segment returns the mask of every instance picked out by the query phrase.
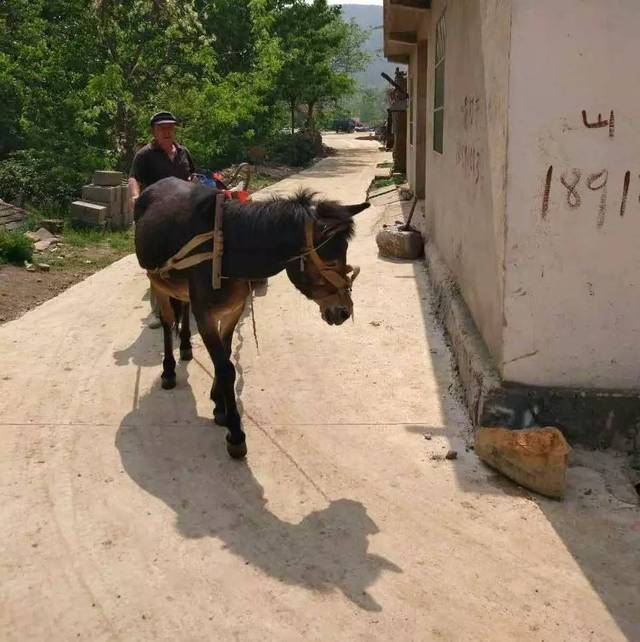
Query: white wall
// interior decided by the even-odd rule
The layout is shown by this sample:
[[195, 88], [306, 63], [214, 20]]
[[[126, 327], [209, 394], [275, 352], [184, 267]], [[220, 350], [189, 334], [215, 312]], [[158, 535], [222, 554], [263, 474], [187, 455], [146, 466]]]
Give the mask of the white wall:
[[[502, 358], [504, 251], [505, 186], [507, 142], [507, 106], [509, 72], [510, 0], [433, 0], [429, 33], [428, 70], [428, 93], [425, 107], [428, 112], [425, 220], [426, 231], [434, 239], [441, 254], [456, 278], [463, 296], [490, 351], [498, 363]], [[444, 154], [433, 152], [433, 116], [435, 39], [436, 25], [446, 3], [446, 29]]]
[[[543, 385], [634, 388], [640, 385], [640, 88], [638, 63], [640, 51], [640, 0], [513, 0], [509, 127], [509, 154], [506, 261], [504, 348], [502, 374], [509, 381]], [[580, 200], [577, 208], [567, 205], [568, 189], [561, 184], [561, 177], [570, 185], [577, 170], [581, 176], [576, 189]], [[586, 110], [587, 122], [607, 121], [613, 110], [615, 127], [611, 138], [608, 126], [589, 128], [584, 126], [581, 111]], [[621, 217], [621, 205], [626, 171], [630, 177], [626, 210]], [[607, 190], [593, 191], [604, 182], [592, 175], [608, 170]], [[546, 179], [552, 166], [548, 205], [543, 207]]]

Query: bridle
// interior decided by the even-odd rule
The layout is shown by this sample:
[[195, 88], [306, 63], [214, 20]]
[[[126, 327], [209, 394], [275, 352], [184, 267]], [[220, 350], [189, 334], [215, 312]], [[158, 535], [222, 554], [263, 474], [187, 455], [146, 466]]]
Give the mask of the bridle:
[[331, 240], [336, 235], [331, 235], [319, 244], [314, 246], [314, 220], [307, 220], [305, 224], [305, 251], [293, 260], [300, 259], [302, 267], [307, 256], [324, 280], [335, 288], [337, 292], [321, 297], [313, 297], [318, 304], [322, 305], [322, 301], [329, 306], [328, 299], [338, 296], [338, 302], [352, 310], [352, 304], [350, 295], [353, 284], [361, 270], [358, 266], [342, 265], [338, 262], [329, 263], [323, 260], [318, 253], [318, 249]]

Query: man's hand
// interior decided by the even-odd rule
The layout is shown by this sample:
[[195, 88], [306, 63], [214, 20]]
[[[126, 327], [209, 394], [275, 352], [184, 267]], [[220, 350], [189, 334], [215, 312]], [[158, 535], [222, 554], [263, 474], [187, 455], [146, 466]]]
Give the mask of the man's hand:
[[140, 194], [140, 186], [138, 182], [135, 178], [131, 177], [128, 180], [129, 211], [133, 214], [135, 203], [138, 198]]

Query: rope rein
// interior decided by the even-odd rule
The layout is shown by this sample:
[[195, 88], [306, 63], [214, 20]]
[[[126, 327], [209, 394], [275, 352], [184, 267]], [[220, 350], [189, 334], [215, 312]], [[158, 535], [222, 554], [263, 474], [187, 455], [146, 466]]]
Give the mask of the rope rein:
[[253, 282], [249, 281], [250, 293], [250, 303], [252, 323], [253, 333], [255, 343], [258, 355], [260, 354], [259, 342], [258, 341], [256, 326], [254, 306], [254, 297]]

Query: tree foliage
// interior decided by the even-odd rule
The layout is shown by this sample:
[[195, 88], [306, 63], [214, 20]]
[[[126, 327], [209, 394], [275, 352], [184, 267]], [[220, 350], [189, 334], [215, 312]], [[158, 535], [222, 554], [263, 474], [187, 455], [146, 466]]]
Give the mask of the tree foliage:
[[328, 109], [324, 110], [320, 122], [323, 127], [331, 128], [334, 121], [338, 119], [351, 118], [358, 118], [362, 123], [370, 125], [380, 125], [387, 117], [388, 104], [386, 88], [370, 87], [359, 87], [353, 92], [337, 101]]
[[307, 109], [306, 125], [313, 128], [315, 109], [319, 104], [334, 101], [340, 97], [353, 91], [355, 84], [350, 74], [363, 69], [367, 61], [367, 57], [360, 48], [366, 39], [366, 34], [354, 23], [342, 22], [340, 6], [328, 6], [326, 0], [314, 0], [310, 3], [293, 2], [280, 8], [276, 22], [276, 32], [283, 44], [284, 59], [277, 83], [281, 98], [287, 102], [291, 111], [291, 127], [293, 132], [295, 121], [294, 112], [297, 105], [304, 104]]
[[314, 109], [333, 102], [354, 88], [349, 75], [367, 62], [359, 50], [365, 34], [341, 20], [339, 7], [329, 7], [325, 0], [27, 0], [0, 0], [0, 197], [65, 202], [97, 168], [117, 168], [127, 171], [136, 149], [149, 138], [148, 119], [152, 112], [165, 108], [175, 112], [181, 123], [180, 138], [191, 150], [199, 166], [213, 168], [244, 158], [250, 145], [263, 144], [280, 135], [290, 113], [305, 107], [307, 125], [314, 126]]

